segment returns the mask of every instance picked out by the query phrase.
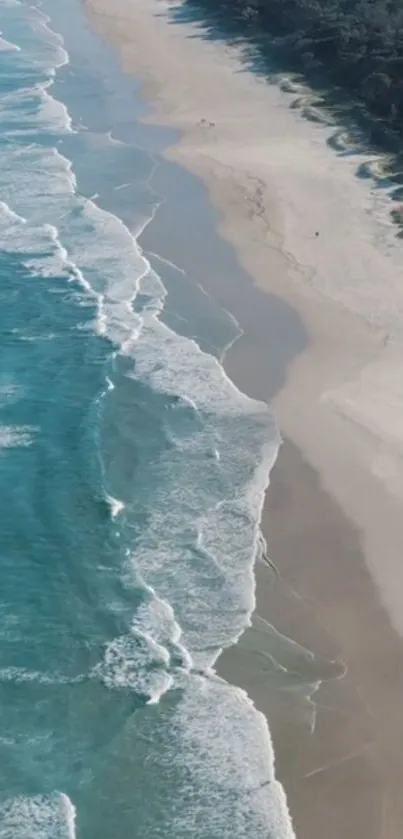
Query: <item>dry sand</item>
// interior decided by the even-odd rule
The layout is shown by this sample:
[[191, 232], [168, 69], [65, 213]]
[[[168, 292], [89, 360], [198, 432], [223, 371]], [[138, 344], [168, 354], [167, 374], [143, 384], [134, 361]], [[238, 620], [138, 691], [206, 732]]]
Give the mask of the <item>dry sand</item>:
[[[281, 573], [277, 584], [264, 566], [258, 568], [258, 613], [268, 615], [278, 629], [314, 650], [321, 686], [311, 702], [286, 685], [280, 693], [272, 689], [259, 650], [265, 632], [247, 631], [239, 646], [225, 654], [219, 668], [229, 679], [245, 684], [258, 706], [268, 714], [276, 745], [278, 775], [285, 783], [298, 837], [400, 839], [403, 827], [403, 757], [400, 744], [403, 740], [403, 561], [403, 302], [402, 251], [390, 222], [388, 193], [354, 176], [358, 163], [371, 163], [370, 155], [339, 156], [327, 142], [338, 137], [337, 127], [311, 123], [289, 105], [303, 90], [287, 93], [247, 70], [241, 48], [206, 39], [200, 26], [179, 20], [178, 8], [158, 0], [89, 0], [91, 16], [102, 34], [118, 46], [124, 68], [142, 78], [154, 109], [148, 120], [180, 128], [183, 139], [169, 151], [169, 156], [202, 177], [222, 217], [221, 234], [236, 247], [239, 258], [258, 286], [284, 298], [297, 309], [310, 336], [310, 347], [290, 366], [287, 384], [275, 399], [274, 409], [282, 432], [290, 439], [279, 456], [267, 500], [264, 522], [269, 554]], [[335, 681], [337, 671], [328, 664], [335, 657], [346, 662], [348, 674]], [[304, 667], [309, 659], [296, 649]]]

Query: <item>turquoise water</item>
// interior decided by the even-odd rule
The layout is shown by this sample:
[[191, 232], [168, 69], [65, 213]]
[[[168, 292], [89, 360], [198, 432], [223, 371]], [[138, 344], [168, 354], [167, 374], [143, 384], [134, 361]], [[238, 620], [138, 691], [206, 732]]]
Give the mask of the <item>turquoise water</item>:
[[0, 166], [0, 508], [0, 839], [130, 839], [284, 838], [289, 832], [281, 787], [274, 781], [270, 739], [265, 721], [241, 691], [221, 681], [212, 668], [222, 647], [232, 644], [249, 622], [254, 603], [253, 565], [261, 545], [259, 522], [263, 493], [279, 441], [265, 406], [242, 395], [227, 378], [218, 359], [240, 330], [233, 318], [207, 301], [204, 310], [169, 280], [169, 266], [155, 258], [152, 268], [134, 239], [155, 214], [165, 198], [153, 189], [153, 175], [167, 135], [132, 121], [142, 111], [133, 82], [121, 76], [113, 57], [88, 29], [77, 0], [58, 0], [40, 9], [18, 0], [0, 0], [2, 36], [0, 54], [1, 161]]

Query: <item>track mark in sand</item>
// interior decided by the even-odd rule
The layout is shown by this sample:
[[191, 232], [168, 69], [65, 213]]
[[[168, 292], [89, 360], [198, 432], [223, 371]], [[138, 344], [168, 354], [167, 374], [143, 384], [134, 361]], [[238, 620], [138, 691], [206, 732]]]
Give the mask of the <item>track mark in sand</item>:
[[301, 776], [304, 779], [308, 779], [322, 772], [327, 771], [345, 763], [346, 762], [354, 758], [359, 756], [370, 748], [374, 745], [375, 741], [366, 744], [360, 748], [355, 750], [349, 754], [316, 768], [305, 774]]

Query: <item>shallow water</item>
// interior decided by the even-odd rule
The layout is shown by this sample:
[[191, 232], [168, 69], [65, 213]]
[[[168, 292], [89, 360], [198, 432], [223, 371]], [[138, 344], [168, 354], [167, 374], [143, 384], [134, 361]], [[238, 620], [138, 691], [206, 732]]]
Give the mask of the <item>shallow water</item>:
[[221, 648], [231, 644], [249, 623], [254, 604], [253, 564], [261, 548], [259, 521], [264, 489], [278, 446], [278, 434], [265, 405], [241, 394], [224, 373], [219, 358], [240, 331], [237, 321], [200, 291], [187, 292], [175, 269], [155, 256], [151, 265], [134, 239], [165, 201], [152, 182], [168, 133], [139, 125], [127, 116], [144, 111], [132, 82], [122, 77], [111, 53], [92, 35], [76, 1], [58, 0], [48, 12], [14, 0], [0, 0], [3, 36], [0, 64], [1, 163], [0, 178], [1, 365], [0, 370], [0, 502], [3, 513], [0, 541], [1, 582], [0, 605], [0, 839], [79, 836], [85, 839], [259, 837], [281, 838], [290, 835], [282, 790], [275, 782], [268, 727], [243, 692], [226, 684], [211, 670]]

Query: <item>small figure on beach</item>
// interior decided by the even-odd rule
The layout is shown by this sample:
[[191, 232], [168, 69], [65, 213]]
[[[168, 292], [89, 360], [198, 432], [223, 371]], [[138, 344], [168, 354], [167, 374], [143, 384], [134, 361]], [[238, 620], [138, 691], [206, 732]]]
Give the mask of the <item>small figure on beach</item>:
[[318, 237], [319, 235], [319, 231], [315, 231], [315, 237]]
[[214, 127], [215, 127], [215, 122], [213, 121], [208, 121], [207, 119], [203, 118], [202, 117], [198, 125], [209, 128]]

